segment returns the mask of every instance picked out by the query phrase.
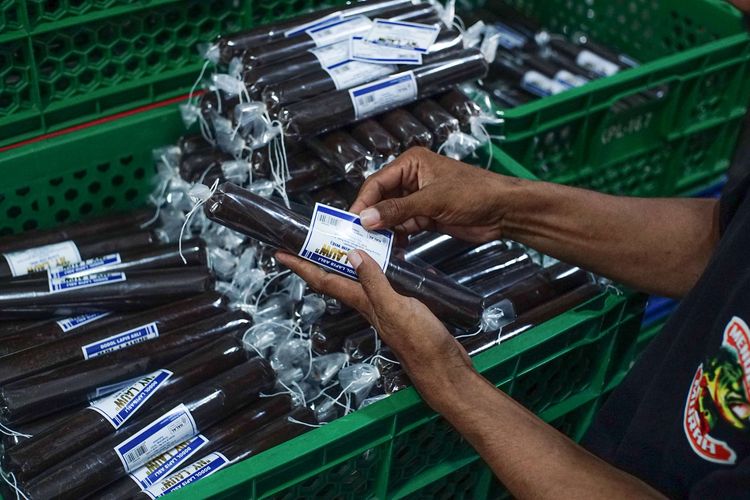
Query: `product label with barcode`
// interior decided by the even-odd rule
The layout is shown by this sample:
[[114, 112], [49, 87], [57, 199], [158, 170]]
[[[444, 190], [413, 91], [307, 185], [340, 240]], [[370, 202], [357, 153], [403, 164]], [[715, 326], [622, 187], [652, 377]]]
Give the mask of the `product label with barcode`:
[[63, 266], [51, 266], [48, 271], [49, 275], [52, 279], [59, 279], [76, 277], [87, 274], [90, 274], [92, 270], [97, 270], [97, 272], [102, 272], [103, 268], [122, 263], [121, 258], [119, 253], [115, 253], [104, 256], [89, 259], [76, 263]]
[[396, 74], [380, 80], [362, 85], [349, 90], [355, 113], [356, 119], [362, 119], [386, 110], [392, 109], [416, 101], [418, 94], [417, 83], [413, 72], [408, 72]]
[[169, 379], [174, 374], [168, 370], [162, 369], [141, 378], [127, 387], [115, 393], [91, 402], [90, 409], [99, 413], [106, 418], [114, 428], [118, 429], [144, 405]]
[[63, 333], [66, 333], [82, 326], [93, 322], [110, 315], [112, 313], [88, 313], [56, 321], [57, 325], [59, 326]]
[[379, 64], [402, 64], [417, 65], [422, 64], [422, 53], [411, 50], [382, 46], [366, 40], [360, 36], [353, 36], [350, 41], [350, 47], [351, 59], [358, 61]]
[[394, 21], [383, 19], [376, 19], [371, 29], [364, 38], [373, 43], [389, 47], [412, 50], [423, 53], [427, 53], [435, 41], [440, 31], [439, 25], [432, 25], [400, 21]]
[[31, 273], [45, 270], [52, 266], [64, 266], [80, 262], [81, 258], [76, 245], [73, 241], [66, 241], [58, 243], [50, 244], [21, 251], [11, 252], [3, 254], [9, 266], [12, 276], [22, 276]]
[[611, 76], [617, 73], [620, 69], [618, 65], [605, 59], [598, 55], [588, 50], [582, 50], [576, 58], [576, 63], [580, 66], [589, 70], [602, 77]]
[[346, 61], [324, 69], [335, 83], [337, 90], [347, 89], [378, 78], [391, 74], [397, 70], [396, 66], [367, 63], [358, 61]]
[[48, 275], [49, 292], [53, 293], [64, 292], [79, 289], [105, 285], [120, 282], [126, 281], [126, 275], [122, 272], [116, 272], [112, 273], [105, 273], [91, 274], [73, 277], [68, 277], [56, 279]]
[[317, 203], [315, 206], [310, 228], [305, 243], [298, 255], [325, 268], [355, 279], [357, 275], [353, 267], [348, 263], [347, 256], [348, 252], [356, 249], [365, 251], [385, 270], [389, 262], [393, 239], [393, 232], [385, 230], [368, 231], [362, 226], [358, 215]]
[[371, 30], [372, 23], [365, 15], [359, 15], [348, 18], [336, 20], [324, 25], [308, 29], [305, 31], [311, 38], [317, 47], [321, 47], [335, 43], [344, 40], [348, 40], [350, 36]]
[[137, 433], [114, 447], [114, 451], [120, 459], [126, 472], [132, 472], [159, 455], [198, 434], [197, 426], [189, 410], [184, 404], [180, 404], [158, 419], [150, 423]]
[[158, 337], [159, 333], [158, 327], [156, 323], [152, 322], [89, 344], [87, 344], [81, 347], [84, 358], [88, 359], [119, 350], [151, 339]]
[[557, 94], [567, 90], [567, 87], [561, 83], [551, 79], [536, 71], [532, 70], [527, 72], [526, 72], [521, 82], [521, 87], [531, 93], [540, 97], [544, 97]]
[[322, 68], [328, 67], [349, 59], [349, 40], [344, 40], [325, 46], [312, 49], [308, 51], [317, 58]]
[[153, 499], [157, 498], [182, 488], [199, 480], [209, 476], [227, 466], [231, 462], [223, 454], [216, 452], [205, 456], [170, 476], [144, 490], [144, 493]]
[[205, 447], [209, 442], [208, 438], [200, 434], [191, 439], [179, 444], [173, 448], [153, 459], [129, 475], [141, 489], [145, 489], [163, 478], [168, 477], [175, 472], [190, 459], [195, 457], [198, 451]]

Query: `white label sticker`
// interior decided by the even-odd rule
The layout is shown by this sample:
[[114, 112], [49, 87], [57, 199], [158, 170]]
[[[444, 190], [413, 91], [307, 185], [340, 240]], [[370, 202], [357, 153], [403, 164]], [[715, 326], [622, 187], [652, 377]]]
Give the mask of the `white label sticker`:
[[392, 247], [393, 233], [387, 230], [367, 231], [361, 224], [359, 217], [354, 214], [328, 206], [316, 203], [309, 231], [305, 242], [299, 255], [304, 258], [313, 262], [320, 266], [356, 279], [357, 275], [355, 269], [346, 261], [348, 252], [355, 249], [365, 250], [384, 271], [388, 264]]
[[348, 40], [350, 36], [368, 31], [372, 27], [372, 23], [366, 16], [361, 15], [334, 21], [319, 27], [312, 28], [305, 31], [312, 39], [317, 47], [321, 47], [335, 43], [344, 40]]
[[223, 454], [216, 452], [205, 456], [201, 459], [194, 462], [172, 475], [144, 490], [144, 493], [153, 499], [157, 498], [182, 488], [199, 480], [209, 476], [214, 473], [227, 466], [231, 462]]
[[127, 387], [115, 393], [92, 402], [89, 408], [103, 415], [115, 429], [119, 428], [143, 406], [147, 400], [157, 392], [173, 374], [172, 372], [162, 369], [141, 378]]
[[390, 47], [412, 50], [423, 53], [426, 53], [435, 41], [439, 33], [440, 29], [438, 25], [432, 25], [399, 21], [394, 21], [383, 19], [376, 19], [371, 29], [364, 38], [373, 43]]
[[142, 466], [157, 456], [196, 435], [198, 431], [194, 420], [188, 409], [184, 404], [180, 404], [158, 419], [150, 423], [134, 435], [114, 447], [114, 451], [120, 459], [126, 472], [130, 473]]
[[31, 273], [45, 270], [52, 266], [64, 266], [80, 262], [81, 258], [77, 247], [73, 241], [67, 241], [4, 254], [3, 255], [7, 262], [13, 276], [22, 276]]
[[619, 68], [617, 64], [607, 60], [596, 54], [588, 50], [582, 50], [576, 58], [576, 63], [580, 66], [589, 70], [602, 77], [611, 76], [619, 72]]
[[113, 266], [122, 262], [119, 252], [112, 254], [85, 260], [77, 263], [64, 266], [50, 266], [48, 275], [54, 279], [59, 279], [71, 277], [77, 277], [82, 275], [89, 274], [93, 270], [97, 270], [97, 272], [103, 272], [103, 268]]
[[66, 333], [82, 326], [93, 322], [110, 315], [112, 313], [89, 313], [63, 319], [56, 321], [63, 333]]
[[195, 457], [196, 453], [203, 448], [209, 443], [209, 439], [200, 434], [191, 439], [180, 444], [151, 460], [143, 466], [134, 471], [130, 476], [141, 489], [145, 489], [163, 478], [169, 477], [174, 472], [189, 459]]
[[417, 84], [413, 72], [409, 71], [388, 77], [375, 82], [370, 83], [348, 90], [355, 110], [356, 119], [362, 119], [386, 110], [416, 101], [418, 95]]
[[339, 13], [332, 13], [323, 17], [298, 26], [284, 32], [284, 36], [288, 38], [303, 33], [309, 29], [313, 29], [322, 26], [330, 24], [333, 21], [343, 19]]
[[110, 284], [120, 282], [126, 281], [126, 275], [122, 272], [111, 273], [91, 274], [73, 277], [67, 277], [59, 279], [52, 278], [48, 273], [48, 279], [49, 289], [51, 293], [55, 293]]
[[92, 395], [91, 394], [88, 398], [90, 404], [102, 397], [111, 394], [131, 385], [142, 377], [137, 377], [135, 378], [110, 384], [103, 386], [97, 387]]
[[85, 359], [88, 359], [119, 350], [157, 337], [159, 336], [159, 331], [156, 323], [152, 322], [135, 328], [83, 346], [81, 348]]
[[347, 89], [361, 84], [387, 75], [397, 71], [396, 66], [388, 65], [375, 64], [357, 61], [345, 61], [325, 69], [333, 81], [338, 90]]
[[567, 90], [566, 86], [541, 74], [542, 73], [532, 70], [525, 73], [521, 83], [522, 88], [537, 96], [543, 97], [557, 94]]
[[412, 64], [417, 65], [422, 64], [422, 54], [418, 52], [410, 50], [382, 46], [371, 42], [366, 41], [363, 37], [356, 36], [351, 38], [350, 45], [351, 58], [357, 61], [381, 64]]
[[322, 68], [325, 68], [349, 59], [349, 40], [342, 40], [342, 41], [325, 46], [309, 50], [318, 60]]
[[587, 79], [576, 75], [566, 70], [559, 70], [555, 75], [555, 80], [570, 88], [580, 87], [588, 82]]

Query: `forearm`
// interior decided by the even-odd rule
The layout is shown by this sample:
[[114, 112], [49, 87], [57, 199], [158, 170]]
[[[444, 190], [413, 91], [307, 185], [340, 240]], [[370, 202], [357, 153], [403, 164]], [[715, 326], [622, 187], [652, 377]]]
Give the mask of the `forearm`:
[[658, 493], [640, 480], [621, 471], [600, 460], [542, 421], [489, 383], [475, 372], [467, 370], [464, 376], [455, 377], [439, 390], [432, 389], [425, 399], [450, 422], [463, 437], [468, 440], [515, 498], [661, 498]]
[[691, 289], [703, 271], [719, 239], [718, 220], [718, 202], [714, 200], [686, 199], [654, 199], [619, 197], [548, 183], [526, 181], [500, 190], [497, 202], [504, 207], [503, 231], [505, 236], [561, 260], [578, 265], [631, 287], [644, 291], [674, 297], [681, 297]]

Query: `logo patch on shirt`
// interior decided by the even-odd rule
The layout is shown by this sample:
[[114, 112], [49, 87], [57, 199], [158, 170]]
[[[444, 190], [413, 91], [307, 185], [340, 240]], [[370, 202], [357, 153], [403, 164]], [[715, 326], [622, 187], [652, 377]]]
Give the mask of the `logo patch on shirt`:
[[686, 436], [691, 447], [698, 456], [710, 462], [730, 465], [735, 464], [737, 457], [736, 453], [728, 443], [711, 436], [711, 432], [721, 420], [733, 428], [743, 431], [750, 430], [750, 328], [740, 317], [733, 317], [725, 328], [721, 347], [716, 355], [699, 365], [690, 387], [686, 401], [683, 424]]

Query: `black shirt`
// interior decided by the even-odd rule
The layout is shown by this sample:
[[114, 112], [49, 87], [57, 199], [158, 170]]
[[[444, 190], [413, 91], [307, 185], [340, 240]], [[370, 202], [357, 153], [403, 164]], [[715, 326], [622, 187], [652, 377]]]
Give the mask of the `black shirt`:
[[727, 185], [721, 200], [721, 219], [722, 237], [706, 270], [694, 288], [681, 303], [662, 331], [642, 355], [628, 376], [605, 403], [584, 440], [584, 446], [613, 465], [641, 479], [671, 498], [750, 498], [750, 325], [750, 179], [746, 168], [743, 176]]

